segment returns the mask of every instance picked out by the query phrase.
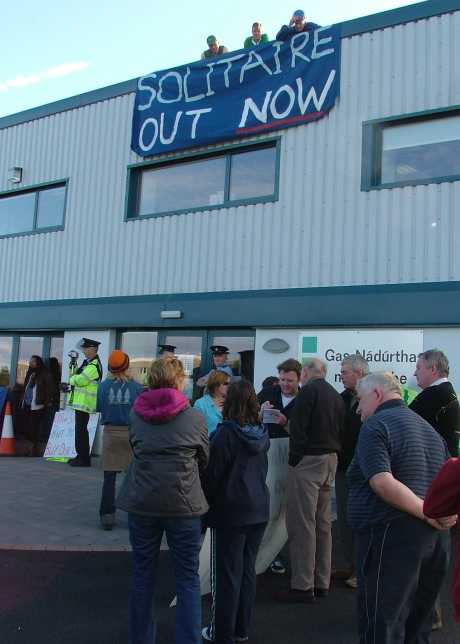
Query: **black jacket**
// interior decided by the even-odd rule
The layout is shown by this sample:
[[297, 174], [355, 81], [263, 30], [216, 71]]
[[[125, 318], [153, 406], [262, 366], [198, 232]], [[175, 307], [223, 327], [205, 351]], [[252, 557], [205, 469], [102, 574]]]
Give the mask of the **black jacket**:
[[[295, 397], [284, 408], [283, 406], [282, 395], [280, 386], [278, 385], [274, 387], [268, 387], [261, 390], [257, 396], [260, 405], [268, 401], [272, 404], [274, 408], [282, 412], [289, 422], [295, 402]], [[288, 437], [288, 434], [282, 425], [272, 423], [266, 424], [270, 438]]]
[[270, 443], [267, 429], [261, 426], [248, 426], [241, 428], [237, 423], [230, 421], [223, 421], [211, 437], [209, 463], [203, 479], [203, 487], [210, 506], [210, 510], [205, 520], [211, 527], [231, 527], [250, 525], [267, 522], [269, 517], [269, 493], [266, 481], [268, 466], [267, 454]]
[[361, 416], [357, 412], [359, 402], [354, 392], [348, 389], [346, 389], [340, 394], [344, 402], [345, 406], [344, 428], [341, 449], [338, 455], [338, 470], [346, 470], [350, 464], [353, 458], [360, 431], [362, 424]]
[[408, 407], [423, 418], [443, 437], [447, 444], [448, 449], [451, 456], [458, 456], [458, 434], [460, 427], [460, 409], [458, 400], [455, 392], [450, 382], [445, 382], [438, 385], [428, 387], [421, 391]]
[[26, 390], [31, 378], [33, 378], [36, 387], [35, 404], [40, 405], [48, 406], [52, 403], [53, 395], [53, 384], [52, 377], [46, 368], [35, 372], [29, 369], [26, 375], [24, 384], [23, 407], [24, 405], [25, 390]]
[[340, 452], [342, 439], [345, 413], [345, 405], [339, 393], [323, 378], [315, 378], [304, 385], [296, 398], [290, 421], [289, 465], [294, 466], [298, 464], [305, 455], [336, 453]]

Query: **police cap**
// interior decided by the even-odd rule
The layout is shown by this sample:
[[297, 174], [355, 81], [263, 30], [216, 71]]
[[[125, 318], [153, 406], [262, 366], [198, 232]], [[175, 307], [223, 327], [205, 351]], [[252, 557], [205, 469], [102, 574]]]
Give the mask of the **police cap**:
[[230, 353], [228, 347], [221, 345], [211, 345], [210, 349], [213, 355], [222, 355]]
[[165, 352], [175, 353], [176, 348], [177, 347], [172, 345], [166, 344], [160, 344], [158, 345], [159, 353], [161, 354]]
[[91, 339], [87, 338], [83, 338], [76, 344], [77, 348], [82, 349], [90, 348], [92, 347], [97, 349], [101, 343], [98, 341]]

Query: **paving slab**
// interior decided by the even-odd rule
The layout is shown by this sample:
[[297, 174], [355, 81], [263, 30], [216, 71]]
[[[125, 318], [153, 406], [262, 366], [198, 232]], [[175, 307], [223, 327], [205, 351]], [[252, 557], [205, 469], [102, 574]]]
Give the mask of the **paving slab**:
[[[63, 462], [49, 461], [43, 458], [21, 457], [0, 457], [0, 549], [85, 550], [130, 551], [127, 518], [126, 513], [117, 510], [117, 527], [111, 531], [102, 530], [99, 524], [99, 507], [103, 478], [103, 473], [96, 458], [91, 468], [74, 468]], [[121, 485], [122, 475], [118, 475], [117, 485]]]

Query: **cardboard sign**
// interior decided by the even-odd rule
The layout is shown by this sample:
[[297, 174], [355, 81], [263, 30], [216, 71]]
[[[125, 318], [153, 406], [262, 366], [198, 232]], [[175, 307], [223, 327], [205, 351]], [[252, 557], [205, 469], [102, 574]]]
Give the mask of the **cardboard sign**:
[[[50, 435], [44, 455], [45, 458], [72, 458], [76, 456], [75, 447], [75, 413], [72, 408], [68, 407], [66, 409], [58, 411], [55, 416], [52, 429]], [[90, 452], [94, 441], [100, 414], [90, 414], [88, 426], [90, 447]]]

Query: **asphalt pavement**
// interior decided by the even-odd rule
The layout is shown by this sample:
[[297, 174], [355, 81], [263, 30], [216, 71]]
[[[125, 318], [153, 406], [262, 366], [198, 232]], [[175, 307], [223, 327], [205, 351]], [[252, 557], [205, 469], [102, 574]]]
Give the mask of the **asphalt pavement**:
[[[0, 644], [128, 644], [128, 603], [131, 567], [126, 516], [119, 512], [117, 528], [112, 532], [101, 531], [98, 521], [99, 496], [102, 483], [102, 473], [98, 467], [74, 469], [63, 463], [48, 462], [38, 458], [0, 458]], [[308, 606], [279, 604], [273, 597], [277, 590], [288, 587], [288, 576], [267, 573], [258, 577], [258, 591], [250, 642], [256, 644], [356, 644], [355, 592], [341, 585], [333, 586], [328, 597]], [[174, 595], [174, 581], [167, 551], [160, 554], [160, 582], [157, 597], [158, 632], [156, 644], [172, 644], [175, 609], [168, 607]], [[433, 644], [460, 644], [459, 627], [453, 624], [446, 584], [443, 595], [445, 628], [433, 636]], [[203, 598], [203, 620], [205, 624], [209, 605], [209, 598]]]

